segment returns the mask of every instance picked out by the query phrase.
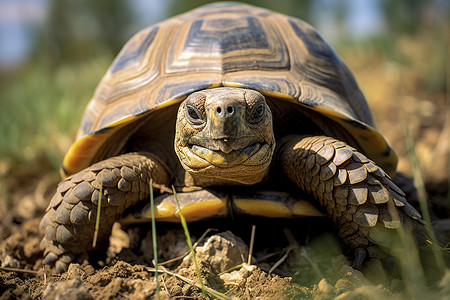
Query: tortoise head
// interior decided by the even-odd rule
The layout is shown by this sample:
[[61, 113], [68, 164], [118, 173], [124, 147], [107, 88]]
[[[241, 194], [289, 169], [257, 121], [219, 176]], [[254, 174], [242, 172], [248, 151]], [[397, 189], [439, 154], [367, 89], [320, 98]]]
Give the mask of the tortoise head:
[[263, 95], [253, 90], [234, 88], [216, 88], [196, 92], [187, 97], [181, 104], [178, 111], [175, 138], [175, 150], [184, 169], [190, 173], [194, 179], [198, 179], [204, 182], [210, 181], [215, 184], [253, 184], [261, 181], [266, 172], [271, 161], [275, 146], [275, 140], [272, 125], [272, 115]]

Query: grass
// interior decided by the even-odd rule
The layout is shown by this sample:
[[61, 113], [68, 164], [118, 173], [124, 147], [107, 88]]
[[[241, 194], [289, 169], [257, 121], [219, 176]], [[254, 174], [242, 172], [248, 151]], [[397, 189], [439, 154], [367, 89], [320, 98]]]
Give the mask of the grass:
[[252, 257], [254, 244], [255, 236], [256, 226], [254, 225], [252, 225], [252, 228], [250, 242], [249, 252], [247, 264], [250, 265], [251, 265], [252, 261]]
[[191, 252], [192, 257], [195, 267], [199, 282], [200, 285], [205, 298], [209, 298], [209, 296], [203, 283], [202, 275], [197, 261], [195, 251], [191, 240], [189, 231], [187, 225], [187, 223], [182, 213], [180, 205], [177, 196], [176, 191], [174, 187], [172, 187], [173, 191], [177, 204], [180, 220], [182, 226], [185, 234], [186, 240], [186, 241]]
[[443, 249], [439, 245], [434, 232], [428, 207], [425, 186], [417, 156], [415, 152], [414, 142], [409, 131], [407, 126], [405, 126], [405, 133], [408, 152], [412, 166], [413, 170], [414, 184], [417, 188], [420, 207], [427, 231], [430, 236], [434, 259], [435, 259], [437, 268], [442, 276], [445, 272], [445, 261], [442, 254]]
[[[418, 191], [418, 196], [421, 210], [427, 232], [429, 236], [431, 245], [427, 249], [420, 250], [416, 244], [413, 236], [401, 227], [397, 228], [398, 234], [397, 245], [390, 250], [399, 264], [405, 287], [405, 292], [411, 299], [422, 299], [430, 297], [432, 295], [438, 297], [435, 290], [427, 286], [427, 279], [426, 274], [436, 278], [443, 278], [445, 274], [450, 272], [443, 256], [444, 249], [440, 246], [435, 237], [427, 204], [427, 199], [425, 187], [418, 159], [415, 150], [415, 145], [408, 127], [405, 124], [405, 136], [408, 154], [410, 159], [413, 171], [414, 183]], [[419, 251], [426, 251], [427, 257], [420, 256]], [[435, 260], [431, 270], [429, 264], [431, 260]]]
[[157, 239], [156, 231], [155, 210], [154, 202], [153, 187], [153, 181], [154, 180], [150, 179], [150, 198], [152, 225], [152, 239], [153, 251], [155, 271], [156, 293], [159, 297], [160, 286], [159, 282], [158, 263]]
[[55, 168], [59, 168], [62, 156], [73, 141], [79, 124], [86, 105], [92, 96], [96, 86], [111, 62], [111, 58], [106, 56], [92, 59], [80, 64], [66, 65], [51, 68], [42, 63], [38, 63], [28, 66], [22, 73], [14, 74], [8, 77], [2, 78], [0, 100], [0, 159], [6, 159], [15, 164], [23, 164], [38, 163], [44, 156]]
[[183, 215], [182, 212], [175, 188], [172, 185], [172, 188], [176, 201], [179, 215], [181, 224], [185, 234], [186, 239], [192, 258], [198, 278], [198, 284], [201, 288], [202, 292], [206, 299], [211, 299], [209, 298], [218, 299], [230, 300], [229, 297], [213, 289], [204, 285], [201, 271], [197, 260], [195, 251], [188, 228], [186, 220]]
[[94, 234], [92, 243], [92, 247], [95, 248], [96, 248], [97, 241], [100, 223], [101, 207], [102, 203], [103, 189], [103, 183], [102, 185], [103, 179], [103, 175], [102, 178], [102, 182], [100, 183], [100, 187], [98, 200], [97, 209], [96, 220]]

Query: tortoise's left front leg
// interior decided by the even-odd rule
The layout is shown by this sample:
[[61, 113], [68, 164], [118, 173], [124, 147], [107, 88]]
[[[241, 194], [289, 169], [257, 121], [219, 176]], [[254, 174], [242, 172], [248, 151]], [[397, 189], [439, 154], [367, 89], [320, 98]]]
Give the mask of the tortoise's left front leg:
[[[40, 223], [40, 227], [45, 233], [40, 246], [45, 249], [45, 264], [55, 263], [57, 273], [61, 273], [67, 270], [68, 265], [78, 256], [99, 248], [105, 249], [109, 244], [109, 238], [114, 221], [120, 219], [125, 210], [139, 202], [147, 199], [151, 189], [150, 180], [154, 182], [153, 189], [156, 185], [163, 186], [171, 179], [171, 173], [162, 161], [150, 153], [142, 152], [127, 153], [100, 161], [69, 177], [60, 183]], [[99, 214], [100, 225], [98, 230], [97, 245], [93, 245], [97, 215]]]
[[330, 137], [320, 136], [307, 137], [301, 136], [287, 136], [279, 142], [278, 158], [283, 172], [297, 186], [311, 194], [320, 204], [337, 227], [340, 237], [356, 252], [355, 265], [360, 266], [368, 250], [370, 256], [376, 256], [378, 245], [389, 247], [393, 244], [395, 229], [402, 224], [406, 228], [423, 235], [425, 231], [420, 214], [405, 200], [403, 192], [393, 183], [388, 175], [372, 161], [352, 147], [343, 142]]

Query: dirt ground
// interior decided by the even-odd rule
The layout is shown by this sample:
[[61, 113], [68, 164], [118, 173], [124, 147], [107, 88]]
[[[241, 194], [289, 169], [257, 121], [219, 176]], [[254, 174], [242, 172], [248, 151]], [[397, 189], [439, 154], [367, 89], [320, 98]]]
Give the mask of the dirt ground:
[[[11, 166], [5, 161], [0, 160], [0, 190], [2, 199], [8, 198], [0, 210], [0, 299], [191, 299], [206, 298], [200, 286], [196, 268], [190, 255], [183, 256], [188, 250], [183, 231], [179, 225], [158, 224], [159, 287], [156, 286], [151, 235], [147, 229], [130, 228], [126, 231], [115, 225], [106, 259], [70, 265], [68, 272], [57, 276], [51, 267], [42, 265], [42, 251], [39, 246], [43, 233], [38, 230], [40, 219], [59, 179], [55, 171], [41, 163], [33, 166]], [[196, 253], [202, 280], [211, 298], [256, 299], [402, 299], [412, 298], [450, 299], [450, 273], [434, 278], [427, 278], [422, 295], [415, 293], [400, 272], [382, 266], [378, 261], [368, 261], [361, 271], [351, 267], [351, 252], [340, 243], [331, 225], [322, 219], [279, 222], [260, 222], [256, 227], [255, 244], [251, 263], [247, 265], [252, 222], [247, 220], [243, 225], [222, 221], [189, 225], [193, 241], [198, 241], [207, 228], [218, 228], [199, 241]], [[449, 107], [445, 93], [414, 94], [413, 90], [420, 89], [420, 79], [411, 76], [407, 70], [394, 69], [390, 66], [353, 57], [354, 64], [350, 66], [368, 98], [380, 130], [400, 156], [399, 169], [411, 177], [413, 172], [406, 149], [405, 124], [413, 138], [434, 219], [449, 218], [449, 138], [450, 134]], [[291, 234], [301, 225], [307, 234], [299, 237]], [[163, 263], [181, 256], [177, 261]]]
[[[228, 222], [224, 220], [212, 223], [198, 223], [190, 226], [193, 242], [212, 224], [221, 229], [206, 232], [207, 237], [200, 240], [196, 250], [196, 258], [204, 285], [211, 289], [206, 292], [214, 299], [320, 299], [406, 299], [405, 285], [398, 275], [392, 275], [377, 261], [368, 261], [361, 272], [351, 267], [350, 254], [339, 242], [330, 224], [318, 225], [328, 222], [318, 219], [265, 224], [256, 222], [255, 245], [251, 264], [247, 264], [249, 249], [249, 236], [239, 237], [224, 228]], [[125, 233], [117, 223], [114, 227], [106, 259], [93, 263], [71, 264], [68, 271], [62, 275], [55, 275], [53, 269], [42, 264], [42, 251], [39, 246], [43, 234], [38, 229], [41, 208], [30, 207], [26, 211], [34, 211], [38, 214], [27, 217], [18, 211], [3, 218], [0, 230], [0, 258], [2, 265], [0, 272], [0, 299], [200, 299], [205, 298], [200, 287], [197, 272], [191, 256], [182, 230], [179, 225], [158, 224], [159, 288], [155, 282], [155, 269], [151, 267], [153, 258], [151, 232], [141, 227], [129, 228]], [[450, 296], [450, 274], [433, 282], [432, 298], [443, 299]], [[315, 230], [309, 230], [309, 234], [321, 236], [317, 244], [314, 240], [305, 246], [298, 244], [305, 237], [294, 237], [289, 227], [308, 226], [314, 226]], [[243, 227], [250, 229], [251, 222], [244, 222]], [[232, 230], [242, 233], [236, 226], [231, 226]], [[27, 202], [26, 197], [21, 202]], [[174, 262], [168, 261], [177, 258]]]
[[[190, 299], [200, 299], [205, 298], [199, 285], [195, 266], [188, 250], [183, 231], [175, 225], [159, 225], [158, 250], [160, 287], [158, 293], [155, 281], [155, 270], [151, 267], [153, 258], [151, 233], [138, 227], [123, 231], [118, 224], [114, 228], [107, 258], [97, 263], [72, 264], [64, 275], [56, 275], [50, 267], [42, 265], [42, 252], [38, 246], [43, 235], [38, 229], [40, 217], [24, 218], [18, 213], [2, 220], [0, 250], [0, 257], [3, 267], [0, 272], [0, 299]], [[256, 242], [251, 265], [247, 264], [249, 250], [246, 242], [229, 231], [211, 231], [195, 250], [204, 285], [213, 289], [206, 292], [214, 298], [227, 299], [316, 299], [404, 299], [406, 295], [402, 281], [386, 273], [377, 261], [369, 261], [362, 272], [352, 268], [350, 259], [340, 252], [342, 248], [334, 234], [324, 234], [327, 230], [333, 231], [330, 224], [315, 232], [327, 241], [317, 245], [301, 246], [296, 242], [289, 230], [269, 230], [261, 224], [257, 226], [256, 239], [264, 239], [260, 243]], [[450, 274], [436, 281], [433, 295], [439, 298], [449, 296]], [[193, 241], [197, 240], [196, 232], [205, 231], [205, 224], [192, 225]], [[337, 246], [331, 254], [315, 249], [321, 245]], [[168, 264], [163, 263], [174, 258], [180, 258]], [[304, 222], [287, 224], [303, 226]], [[308, 223], [317, 224], [317, 220], [309, 220]], [[280, 263], [273, 272], [269, 269]]]

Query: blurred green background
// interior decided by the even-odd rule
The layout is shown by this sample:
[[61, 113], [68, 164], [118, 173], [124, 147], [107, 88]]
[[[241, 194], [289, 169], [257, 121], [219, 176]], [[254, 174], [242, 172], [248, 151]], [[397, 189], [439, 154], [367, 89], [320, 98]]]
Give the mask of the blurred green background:
[[[82, 113], [97, 84], [124, 43], [139, 29], [211, 1], [147, 0], [0, 0], [0, 188], [9, 176], [37, 176], [57, 170], [63, 155], [73, 141]], [[419, 147], [422, 140], [426, 159], [434, 159], [436, 147], [442, 140], [442, 132], [449, 126], [446, 117], [448, 110], [448, 84], [449, 2], [445, 0], [406, 0], [400, 1], [378, 0], [319, 0], [315, 1], [284, 0], [264, 1], [243, 1], [303, 19], [317, 28], [350, 66], [367, 97], [380, 128], [401, 155], [404, 151], [403, 128], [394, 130], [393, 126], [406, 117]], [[445, 156], [450, 147], [444, 146]], [[9, 192], [14, 185], [7, 183]], [[407, 162], [400, 166], [407, 170]]]

